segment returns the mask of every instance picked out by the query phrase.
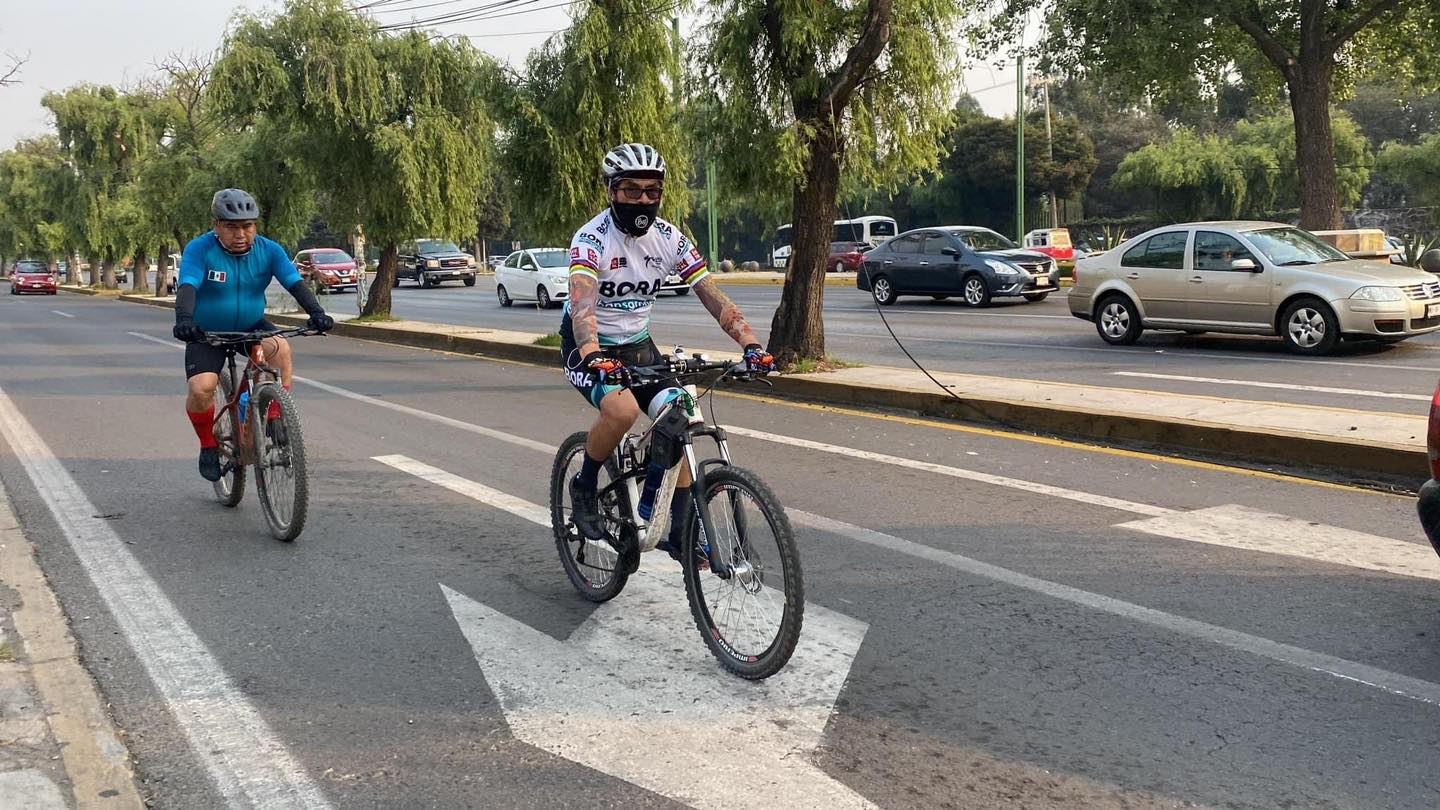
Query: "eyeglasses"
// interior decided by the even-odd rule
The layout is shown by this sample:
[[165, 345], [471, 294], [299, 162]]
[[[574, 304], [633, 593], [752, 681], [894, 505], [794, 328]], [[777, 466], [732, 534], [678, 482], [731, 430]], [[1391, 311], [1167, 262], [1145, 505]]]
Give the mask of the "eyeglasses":
[[616, 189], [620, 196], [629, 201], [634, 202], [646, 199], [657, 201], [661, 199], [663, 192], [663, 187], [659, 186], [647, 187], [623, 186], [618, 186]]

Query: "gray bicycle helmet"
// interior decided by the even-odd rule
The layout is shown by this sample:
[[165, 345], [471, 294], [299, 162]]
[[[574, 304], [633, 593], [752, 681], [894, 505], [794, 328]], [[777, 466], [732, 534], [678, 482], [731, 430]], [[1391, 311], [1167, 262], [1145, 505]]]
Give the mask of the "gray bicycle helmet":
[[216, 192], [212, 199], [212, 212], [215, 220], [254, 220], [259, 218], [259, 207], [252, 195], [240, 189], [228, 188]]
[[605, 156], [602, 162], [602, 175], [607, 185], [612, 184], [617, 180], [626, 177], [644, 177], [664, 180], [666, 169], [665, 162], [657, 150], [648, 144], [636, 143], [627, 143], [613, 148]]

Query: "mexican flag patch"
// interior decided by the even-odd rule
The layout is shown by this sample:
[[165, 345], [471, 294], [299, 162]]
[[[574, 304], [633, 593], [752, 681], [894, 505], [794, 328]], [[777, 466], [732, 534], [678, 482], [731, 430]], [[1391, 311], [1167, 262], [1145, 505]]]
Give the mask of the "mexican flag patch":
[[207, 270], [207, 280], [220, 283], [225, 283], [227, 279], [227, 275], [226, 271], [216, 270]]

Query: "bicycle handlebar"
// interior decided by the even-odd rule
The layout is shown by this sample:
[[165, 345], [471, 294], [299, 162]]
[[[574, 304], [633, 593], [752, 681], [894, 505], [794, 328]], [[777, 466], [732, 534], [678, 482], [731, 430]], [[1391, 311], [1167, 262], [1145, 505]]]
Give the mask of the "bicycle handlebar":
[[744, 360], [736, 361], [714, 361], [698, 357], [683, 357], [667, 356], [663, 363], [646, 366], [626, 366], [625, 370], [635, 377], [646, 380], [665, 377], [684, 377], [695, 376], [715, 371], [722, 371], [721, 378], [752, 379], [763, 376], [770, 372], [751, 370]]
[[271, 330], [247, 332], [205, 332], [203, 337], [199, 342], [218, 347], [231, 346], [254, 342], [273, 337], [285, 337], [315, 335], [321, 335], [325, 333], [302, 326]]

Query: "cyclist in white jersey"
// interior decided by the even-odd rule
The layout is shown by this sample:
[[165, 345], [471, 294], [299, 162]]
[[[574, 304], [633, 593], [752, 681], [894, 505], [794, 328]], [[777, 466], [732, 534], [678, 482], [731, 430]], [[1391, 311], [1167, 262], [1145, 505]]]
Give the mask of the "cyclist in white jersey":
[[[590, 430], [581, 469], [570, 484], [574, 524], [585, 536], [597, 540], [604, 537], [596, 496], [598, 471], [653, 398], [675, 383], [666, 381], [628, 388], [619, 384], [626, 365], [653, 365], [662, 359], [649, 334], [649, 314], [664, 278], [674, 271], [693, 288], [699, 301], [744, 351], [746, 362], [756, 370], [774, 370], [773, 358], [762, 348], [742, 313], [711, 277], [698, 248], [676, 227], [658, 217], [665, 176], [665, 162], [652, 146], [634, 143], [617, 146], [604, 156], [602, 171], [610, 206], [578, 230], [570, 246], [569, 297], [561, 325], [562, 359], [570, 383], [600, 411]], [[690, 508], [689, 473], [683, 469], [672, 505], [671, 535], [660, 546], [677, 558], [680, 552], [679, 531]]]

